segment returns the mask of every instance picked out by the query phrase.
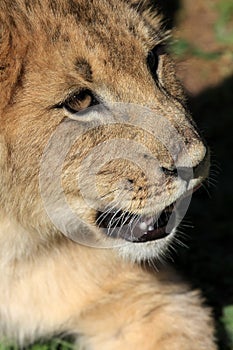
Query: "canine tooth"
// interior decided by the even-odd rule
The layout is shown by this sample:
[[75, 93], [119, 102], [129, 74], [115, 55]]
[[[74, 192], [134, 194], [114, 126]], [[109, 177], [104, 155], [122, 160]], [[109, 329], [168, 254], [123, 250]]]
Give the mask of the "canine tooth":
[[139, 226], [142, 231], [146, 231], [147, 229], [147, 224], [145, 222], [141, 222]]
[[153, 226], [149, 226], [148, 229], [148, 231], [153, 231], [154, 229], [154, 227]]

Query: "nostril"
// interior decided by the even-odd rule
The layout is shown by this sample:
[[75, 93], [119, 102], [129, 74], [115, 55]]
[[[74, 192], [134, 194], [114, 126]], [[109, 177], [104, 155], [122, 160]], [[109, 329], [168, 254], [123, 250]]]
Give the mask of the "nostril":
[[161, 168], [163, 172], [166, 176], [178, 177], [178, 176], [183, 180], [187, 181], [188, 183], [193, 177], [193, 168], [189, 167], [180, 167], [176, 168], [168, 169], [164, 167]]
[[134, 184], [134, 180], [130, 179], [127, 179], [127, 180], [130, 184]]
[[164, 167], [161, 168], [161, 169], [165, 175], [170, 176], [177, 177], [178, 175], [178, 173], [177, 168], [168, 169]]

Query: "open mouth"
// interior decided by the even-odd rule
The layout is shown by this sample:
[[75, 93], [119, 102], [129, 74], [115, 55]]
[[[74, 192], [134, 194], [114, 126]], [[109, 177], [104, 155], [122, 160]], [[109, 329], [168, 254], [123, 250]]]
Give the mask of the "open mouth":
[[[167, 230], [169, 220], [175, 221], [175, 216], [174, 205], [170, 205], [170, 206], [164, 209], [160, 214], [153, 216], [147, 216], [139, 215], [124, 211], [119, 210], [110, 212], [106, 211], [105, 213], [98, 212], [96, 222], [98, 226], [104, 230], [107, 235], [116, 238], [122, 238], [128, 241], [136, 243], [141, 243], [145, 242], [158, 240], [167, 237], [171, 232], [171, 230]], [[176, 225], [172, 225], [173, 227]]]

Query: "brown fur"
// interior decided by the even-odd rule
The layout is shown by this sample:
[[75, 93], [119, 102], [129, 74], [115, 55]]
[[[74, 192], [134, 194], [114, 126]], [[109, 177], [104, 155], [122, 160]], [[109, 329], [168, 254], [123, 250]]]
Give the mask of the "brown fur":
[[[213, 329], [209, 311], [203, 307], [199, 294], [192, 291], [171, 271], [161, 269], [157, 272], [139, 263], [164, 254], [171, 240], [170, 236], [157, 242], [131, 243], [125, 248], [99, 249], [74, 242], [61, 233], [51, 221], [46, 212], [39, 188], [42, 155], [50, 138], [55, 130], [62, 130], [58, 144], [64, 143], [83, 125], [75, 120], [73, 131], [62, 129], [67, 121], [67, 116], [59, 105], [76, 90], [85, 89], [95, 92], [104, 103], [124, 102], [150, 107], [174, 126], [179, 138], [175, 140], [169, 130], [161, 128], [160, 133], [174, 148], [179, 141], [185, 143], [192, 167], [197, 168], [191, 189], [200, 184], [208, 172], [207, 162], [203, 165], [206, 150], [185, 108], [182, 88], [176, 79], [172, 62], [166, 53], [161, 54], [157, 71], [159, 83], [155, 83], [146, 63], [148, 52], [155, 46], [166, 41], [167, 35], [163, 30], [159, 16], [148, 11], [148, 2], [139, 4], [135, 1], [79, 0], [15, 0], [0, 0], [0, 13], [0, 190], [0, 334], [2, 341], [9, 340], [21, 345], [30, 343], [41, 337], [51, 336], [58, 333], [67, 333], [77, 336], [79, 345], [86, 349], [107, 350], [141, 349], [178, 350], [214, 350]], [[154, 154], [163, 168], [172, 169], [175, 164], [167, 149], [140, 125], [132, 127], [119, 123], [112, 125], [103, 125], [83, 133], [73, 145], [63, 164], [62, 183], [68, 202], [73, 209], [93, 231], [97, 242], [111, 242], [95, 224], [96, 209], [88, 205], [76, 187], [77, 171], [90, 150], [114, 138], [122, 138], [142, 144], [149, 150], [144, 156], [150, 168], [150, 155]], [[103, 166], [96, 179], [98, 190], [103, 197], [118, 191], [117, 185], [121, 179], [128, 179], [120, 206], [137, 214], [148, 215], [164, 209], [182, 195], [179, 179], [166, 174], [160, 182], [154, 181], [152, 189], [147, 186], [147, 180], [135, 164], [124, 159], [114, 159]], [[184, 155], [180, 152], [176, 163], [183, 168], [188, 166]], [[51, 173], [46, 180], [46, 185], [53, 198], [53, 178]], [[129, 206], [127, 199], [129, 183], [134, 183], [133, 196]], [[91, 173], [84, 178], [84, 188], [89, 189], [91, 185]], [[96, 206], [97, 200], [94, 195], [90, 199]], [[127, 145], [121, 144], [123, 152], [127, 152]], [[99, 160], [105, 154], [98, 153]]]

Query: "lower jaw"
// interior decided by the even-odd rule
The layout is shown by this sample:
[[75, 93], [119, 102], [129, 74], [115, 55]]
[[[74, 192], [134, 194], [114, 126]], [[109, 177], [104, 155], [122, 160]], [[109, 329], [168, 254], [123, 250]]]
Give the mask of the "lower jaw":
[[143, 243], [155, 241], [166, 238], [170, 235], [170, 234], [171, 233], [166, 231], [166, 226], [163, 227], [155, 228], [152, 230], [144, 232], [140, 230], [137, 227], [133, 229], [132, 230], [131, 232], [129, 228], [120, 229], [117, 233], [117, 231], [112, 234], [110, 231], [110, 236], [114, 238], [118, 238], [123, 239], [126, 241], [134, 243]]
[[137, 238], [136, 237], [132, 237], [132, 239], [125, 237], [125, 240], [129, 241], [133, 243], [142, 243], [154, 241], [158, 240], [163, 239], [170, 235], [170, 232], [166, 232], [166, 226], [164, 227], [162, 227], [143, 233], [143, 235]]

